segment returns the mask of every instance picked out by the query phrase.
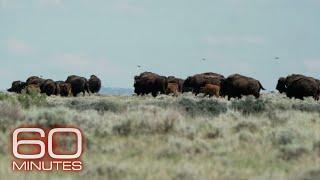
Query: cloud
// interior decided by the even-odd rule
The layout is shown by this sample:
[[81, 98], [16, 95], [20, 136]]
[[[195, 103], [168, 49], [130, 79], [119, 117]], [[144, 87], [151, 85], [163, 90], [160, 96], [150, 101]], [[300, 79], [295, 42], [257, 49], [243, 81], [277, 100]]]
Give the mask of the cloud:
[[314, 59], [312, 60], [305, 60], [304, 63], [305, 66], [308, 71], [313, 72], [319, 72], [320, 70], [320, 59]]
[[34, 48], [33, 48], [28, 44], [22, 41], [15, 38], [11, 38], [7, 40], [7, 44], [6, 44], [8, 52], [16, 55], [28, 54], [34, 52]]
[[204, 42], [211, 45], [244, 45], [242, 44], [255, 45], [264, 44], [266, 41], [263, 37], [257, 36], [208, 36], [204, 38]]
[[118, 1], [114, 6], [116, 10], [121, 12], [128, 13], [140, 13], [144, 12], [145, 9], [141, 6], [136, 4], [130, 3], [127, 1]]

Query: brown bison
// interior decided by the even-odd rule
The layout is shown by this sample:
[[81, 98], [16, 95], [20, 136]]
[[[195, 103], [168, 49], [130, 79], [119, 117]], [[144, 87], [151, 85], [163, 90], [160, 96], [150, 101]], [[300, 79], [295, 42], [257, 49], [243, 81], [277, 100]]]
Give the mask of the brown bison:
[[255, 79], [238, 74], [235, 74], [230, 76], [221, 83], [221, 90], [220, 92], [222, 96], [228, 96], [229, 101], [232, 98], [236, 97], [241, 98], [243, 94], [244, 95], [252, 95], [259, 99], [260, 95], [260, 89], [265, 90], [259, 81]]
[[303, 78], [311, 78], [300, 74], [293, 74], [286, 77], [283, 77], [279, 78], [276, 88], [280, 93], [285, 93], [287, 91], [287, 87], [293, 82], [298, 79]]
[[44, 79], [43, 79], [37, 76], [33, 76], [29, 77], [26, 81], [26, 85], [35, 84], [41, 86], [41, 84], [46, 80]]
[[24, 88], [26, 87], [26, 83], [24, 82], [18, 81], [14, 81], [11, 86], [12, 87], [6, 90], [9, 92], [21, 93]]
[[316, 100], [319, 100], [320, 89], [320, 85], [319, 80], [312, 77], [308, 77], [303, 75], [298, 74], [294, 74], [284, 78], [283, 77], [278, 80], [278, 83], [276, 89], [281, 93], [286, 93], [287, 97], [291, 98], [293, 97], [299, 99], [304, 99], [304, 97], [312, 97]]
[[74, 97], [75, 95], [75, 97], [80, 93], [82, 92], [83, 94], [83, 96], [85, 96], [85, 92], [89, 93], [90, 95], [88, 84], [88, 82], [86, 78], [74, 75], [70, 76], [69, 76], [65, 82], [71, 84], [71, 90]]
[[40, 95], [41, 91], [40, 86], [36, 84], [31, 84], [25, 87], [25, 92], [28, 94], [39, 93]]
[[179, 78], [177, 78], [174, 76], [169, 76], [167, 79], [168, 83], [173, 83], [177, 84], [179, 88], [179, 92], [182, 92], [183, 88], [184, 80]]
[[196, 95], [200, 93], [201, 86], [202, 87], [203, 87], [207, 84], [211, 84], [220, 86], [221, 82], [225, 79], [223, 75], [217, 74], [218, 73], [206, 72], [208, 73], [197, 74], [193, 76], [188, 77], [184, 82], [183, 87], [183, 92], [187, 92], [191, 91], [196, 94]]
[[46, 80], [40, 85], [41, 93], [44, 93], [48, 96], [54, 95], [58, 95], [59, 93], [59, 89], [56, 82], [51, 79], [48, 79]]
[[101, 87], [101, 81], [97, 76], [93, 75], [91, 75], [90, 79], [88, 81], [89, 89], [91, 93], [98, 93], [100, 91]]
[[168, 95], [171, 94], [175, 96], [177, 96], [180, 91], [179, 89], [179, 85], [176, 83], [168, 83], [166, 90], [166, 94]]
[[168, 84], [167, 82], [167, 78], [151, 72], [143, 72], [145, 73], [141, 73], [139, 76], [135, 76], [134, 88], [135, 88], [134, 92], [138, 95], [145, 95], [151, 93], [153, 97], [155, 97], [160, 93], [164, 95]]
[[201, 87], [200, 92], [201, 93], [202, 93], [206, 96], [208, 95], [209, 97], [216, 96], [214, 97], [219, 97], [220, 95], [220, 86], [211, 84], [207, 84], [203, 87]]
[[59, 94], [64, 97], [67, 97], [72, 95], [72, 92], [71, 88], [72, 90], [71, 84], [67, 83], [66, 83], [62, 81], [62, 82], [57, 83], [59, 88]]

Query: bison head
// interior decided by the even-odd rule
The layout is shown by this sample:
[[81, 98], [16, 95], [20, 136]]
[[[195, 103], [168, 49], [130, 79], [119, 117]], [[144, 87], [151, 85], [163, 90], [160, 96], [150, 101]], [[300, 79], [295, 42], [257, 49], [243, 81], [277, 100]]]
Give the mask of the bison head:
[[26, 84], [25, 82], [18, 81], [14, 81], [12, 84], [11, 88], [7, 89], [8, 92], [12, 92], [21, 93], [24, 88], [25, 88]]
[[286, 78], [282, 77], [280, 78], [279, 78], [276, 88], [280, 93], [286, 92]]

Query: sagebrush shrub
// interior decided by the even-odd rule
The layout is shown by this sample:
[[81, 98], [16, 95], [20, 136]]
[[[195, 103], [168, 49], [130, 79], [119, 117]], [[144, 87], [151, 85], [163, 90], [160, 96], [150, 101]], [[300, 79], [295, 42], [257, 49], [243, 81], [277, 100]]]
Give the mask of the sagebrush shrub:
[[195, 116], [216, 116], [227, 111], [227, 104], [216, 100], [208, 99], [202, 99], [198, 101], [189, 99], [187, 98], [182, 98], [178, 103], [187, 113], [188, 114], [194, 117]]
[[266, 104], [269, 103], [268, 100], [258, 99], [256, 99], [252, 97], [248, 97], [246, 98], [237, 100], [233, 100], [231, 104], [231, 108], [238, 111], [242, 112], [245, 115], [261, 113], [265, 111], [266, 109]]

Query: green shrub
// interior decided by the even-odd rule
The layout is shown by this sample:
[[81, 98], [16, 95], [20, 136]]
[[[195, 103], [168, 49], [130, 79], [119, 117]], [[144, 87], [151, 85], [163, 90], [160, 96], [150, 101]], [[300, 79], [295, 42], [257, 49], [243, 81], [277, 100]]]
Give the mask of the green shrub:
[[0, 92], [0, 101], [9, 100], [7, 99], [12, 100], [13, 99], [12, 96], [11, 96], [8, 94]]
[[178, 102], [180, 106], [182, 106], [185, 111], [191, 116], [193, 117], [196, 116], [216, 116], [227, 111], [227, 104], [225, 103], [219, 102], [216, 100], [206, 99], [202, 99], [199, 101], [192, 100], [187, 98], [183, 98]]
[[295, 110], [297, 110], [309, 112], [320, 112], [320, 104], [314, 104], [304, 103], [301, 103], [297, 104], [293, 104], [292, 108]]
[[252, 97], [248, 97], [244, 99], [236, 100], [232, 101], [231, 106], [232, 109], [239, 111], [245, 115], [261, 113], [265, 111], [266, 109], [266, 105], [268, 102], [268, 100], [256, 99], [255, 99]]
[[29, 108], [32, 106], [45, 106], [47, 103], [46, 98], [47, 96], [43, 94], [35, 93], [33, 93], [27, 94], [24, 93], [22, 94], [17, 95], [17, 99], [18, 101], [22, 106], [23, 107], [28, 109]]
[[101, 112], [109, 111], [114, 112], [120, 112], [124, 110], [125, 108], [125, 107], [118, 103], [110, 101], [102, 100], [91, 102], [80, 100], [73, 100], [68, 106], [69, 108], [79, 110], [91, 110], [89, 109], [95, 110]]

